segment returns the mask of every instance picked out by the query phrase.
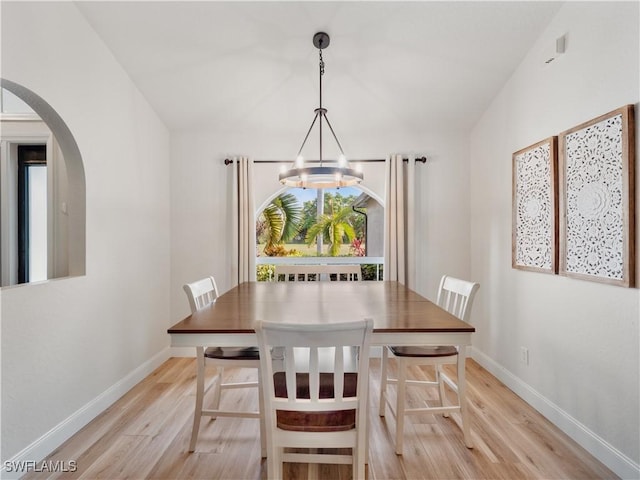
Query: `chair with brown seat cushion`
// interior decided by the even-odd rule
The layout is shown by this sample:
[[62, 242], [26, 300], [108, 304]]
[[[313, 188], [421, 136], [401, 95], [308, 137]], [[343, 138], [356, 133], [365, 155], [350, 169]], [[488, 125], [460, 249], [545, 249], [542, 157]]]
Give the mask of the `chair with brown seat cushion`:
[[[259, 397], [260, 411], [225, 410], [220, 408], [221, 394], [223, 390], [241, 388], [257, 388], [260, 381], [242, 382], [224, 382], [224, 367], [230, 367], [259, 369], [260, 364], [258, 347], [207, 347], [196, 347], [197, 377], [196, 402], [189, 451], [194, 453], [198, 436], [201, 417], [205, 416], [214, 418], [222, 416], [248, 418], [261, 418], [261, 394]], [[187, 295], [192, 313], [208, 306], [215, 302], [218, 296], [218, 289], [213, 277], [207, 277], [201, 280], [184, 285], [184, 289]], [[213, 366], [217, 368], [216, 375], [209, 386], [205, 389], [205, 371], [207, 366]], [[204, 396], [210, 388], [214, 388], [213, 395], [212, 408], [203, 410]], [[261, 419], [261, 438], [263, 445], [263, 455], [265, 442], [264, 433], [264, 423]]]
[[[460, 392], [457, 384], [443, 372], [442, 366], [448, 364], [457, 364], [459, 357], [457, 348], [453, 346], [383, 346], [381, 366], [381, 388], [379, 404], [379, 415], [384, 418], [387, 401], [386, 396], [388, 384], [396, 384], [396, 400], [395, 404], [396, 426], [396, 454], [401, 455], [403, 451], [404, 417], [409, 414], [441, 413], [447, 418], [450, 412], [460, 412], [462, 429], [466, 446], [472, 449], [463, 388]], [[468, 321], [473, 300], [480, 284], [458, 279], [444, 275], [441, 280], [436, 303], [441, 307], [464, 321]], [[406, 386], [425, 386], [438, 388], [439, 406], [410, 408], [406, 407]], [[410, 366], [420, 366], [433, 365], [435, 373], [435, 381], [411, 380], [407, 379], [407, 372]], [[457, 395], [457, 405], [448, 405], [444, 387], [446, 383]], [[396, 360], [398, 374], [396, 378], [388, 378], [388, 356]]]
[[[365, 478], [366, 419], [368, 386], [369, 346], [373, 324], [372, 320], [335, 324], [289, 324], [270, 322], [258, 322], [256, 329], [260, 351], [262, 383], [265, 407], [264, 411], [266, 428], [268, 478], [282, 478], [282, 462], [353, 464], [353, 479]], [[323, 448], [351, 448], [351, 455], [316, 452]], [[283, 355], [283, 371], [274, 372], [273, 351]], [[356, 372], [349, 371], [354, 360], [350, 353], [355, 349]], [[312, 449], [307, 453], [296, 453], [284, 450], [291, 449]], [[327, 363], [329, 351], [331, 361]]]

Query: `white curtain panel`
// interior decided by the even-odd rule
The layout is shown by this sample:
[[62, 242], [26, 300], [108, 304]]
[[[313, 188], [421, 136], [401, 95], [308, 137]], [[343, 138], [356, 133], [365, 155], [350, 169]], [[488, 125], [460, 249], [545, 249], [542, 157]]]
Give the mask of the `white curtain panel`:
[[237, 269], [234, 276], [236, 284], [248, 281], [255, 281], [256, 277], [255, 254], [256, 248], [253, 188], [253, 161], [246, 157], [234, 157], [233, 194], [234, 222], [233, 229], [234, 235], [233, 246], [234, 256], [237, 260]]
[[385, 219], [384, 242], [384, 280], [397, 281], [411, 288], [415, 285], [415, 215], [415, 160], [412, 156], [407, 163], [403, 162], [403, 156], [393, 154], [386, 160], [385, 169]]

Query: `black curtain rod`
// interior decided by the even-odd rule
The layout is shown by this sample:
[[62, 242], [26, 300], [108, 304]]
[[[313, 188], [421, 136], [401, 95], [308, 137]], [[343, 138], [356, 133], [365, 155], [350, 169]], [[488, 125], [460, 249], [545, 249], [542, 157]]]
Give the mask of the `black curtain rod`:
[[[363, 160], [349, 160], [349, 162], [360, 163], [368, 163], [385, 162], [385, 159], [365, 159]], [[293, 163], [292, 160], [254, 160], [255, 163]], [[426, 163], [427, 159], [425, 156], [414, 158], [416, 162]], [[227, 158], [224, 161], [225, 165], [229, 165], [233, 163], [233, 160]], [[320, 163], [320, 160], [305, 160], [305, 163]], [[407, 158], [403, 158], [403, 161], [407, 162], [410, 160]]]

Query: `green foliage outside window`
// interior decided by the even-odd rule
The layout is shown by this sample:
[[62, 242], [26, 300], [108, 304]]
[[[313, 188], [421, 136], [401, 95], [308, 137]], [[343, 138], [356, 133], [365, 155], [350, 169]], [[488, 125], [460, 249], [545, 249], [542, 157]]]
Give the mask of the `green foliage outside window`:
[[[371, 264], [362, 264], [361, 266], [362, 276], [363, 280], [367, 280], [371, 281], [382, 280], [383, 278], [383, 265]], [[376, 272], [378, 272], [378, 276], [376, 278]]]
[[257, 281], [271, 281], [275, 274], [275, 265], [259, 264], [261, 265], [257, 265], [257, 269], [256, 276]]

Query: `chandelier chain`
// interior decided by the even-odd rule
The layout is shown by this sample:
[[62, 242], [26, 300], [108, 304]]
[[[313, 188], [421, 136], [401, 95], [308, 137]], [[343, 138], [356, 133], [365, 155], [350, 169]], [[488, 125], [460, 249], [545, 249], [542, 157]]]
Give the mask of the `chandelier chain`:
[[324, 76], [325, 66], [322, 54], [322, 50], [320, 48], [319, 50], [319, 61], [320, 73], [321, 77], [323, 74]]

